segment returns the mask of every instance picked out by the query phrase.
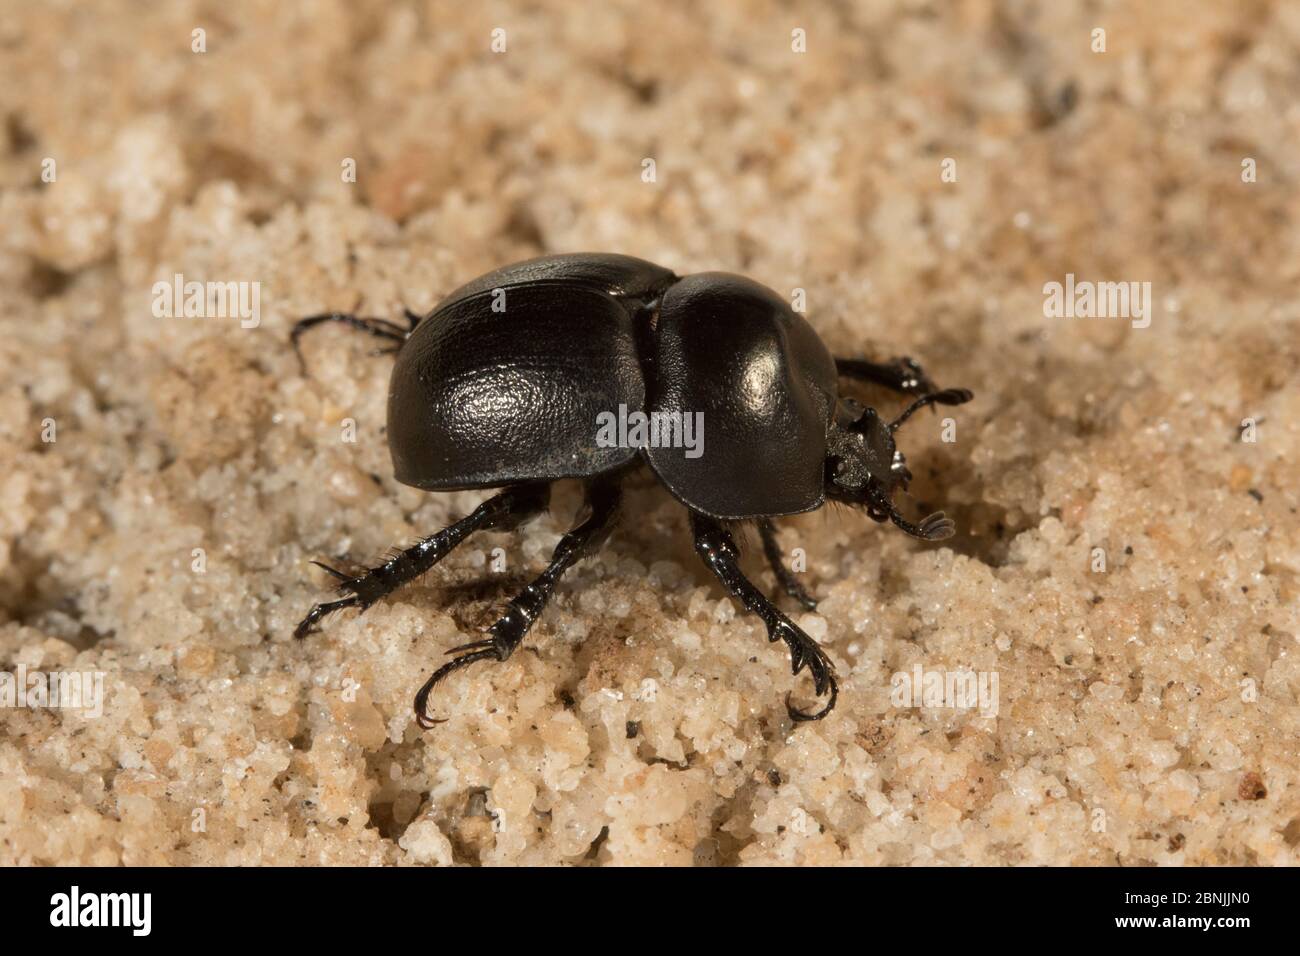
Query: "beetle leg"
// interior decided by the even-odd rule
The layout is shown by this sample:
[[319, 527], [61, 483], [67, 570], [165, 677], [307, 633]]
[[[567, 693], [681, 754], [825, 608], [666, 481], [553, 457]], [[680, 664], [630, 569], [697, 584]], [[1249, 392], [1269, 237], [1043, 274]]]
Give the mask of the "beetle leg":
[[879, 363], [858, 359], [835, 358], [837, 372], [841, 376], [873, 383], [903, 394], [922, 395], [937, 391], [937, 387], [924, 372], [920, 364], [910, 357], [898, 357], [886, 363]]
[[341, 581], [339, 589], [350, 594], [347, 598], [314, 606], [293, 632], [296, 638], [305, 637], [322, 617], [342, 608], [356, 606], [364, 610], [377, 601], [430, 569], [474, 532], [482, 530], [507, 530], [543, 510], [549, 501], [549, 484], [527, 484], [508, 488], [480, 504], [471, 514], [412, 546], [397, 552], [382, 564], [357, 576], [350, 576], [329, 567], [325, 569]]
[[604, 479], [592, 483], [587, 490], [587, 516], [560, 539], [545, 570], [510, 601], [506, 613], [489, 628], [490, 638], [453, 648], [446, 653], [459, 655], [436, 670], [416, 695], [414, 705], [417, 721], [426, 731], [440, 721], [427, 717], [427, 704], [430, 693], [436, 684], [452, 672], [477, 661], [492, 658], [503, 662], [514, 652], [546, 606], [561, 576], [576, 562], [593, 551], [607, 536], [621, 496], [618, 480]]
[[356, 596], [352, 596], [338, 600], [314, 605], [304, 619], [299, 623], [294, 632], [294, 638], [301, 638], [315, 629], [316, 623], [323, 617], [338, 610], [360, 604], [360, 600]]
[[810, 611], [816, 611], [817, 601], [802, 585], [796, 578], [793, 573], [784, 563], [773, 522], [768, 518], [760, 518], [757, 523], [765, 555], [778, 582], [785, 592]]
[[421, 318], [408, 309], [404, 311], [409, 327], [404, 328], [396, 323], [380, 318], [359, 317], [350, 313], [327, 313], [305, 317], [294, 324], [290, 334], [291, 343], [298, 358], [300, 367], [305, 371], [305, 364], [300, 347], [300, 338], [308, 330], [323, 323], [338, 322], [373, 336], [394, 341], [398, 343], [395, 347], [378, 350], [378, 354], [397, 351], [414, 330]]
[[829, 692], [829, 702], [820, 710], [811, 714], [791, 707], [787, 694], [787, 711], [794, 721], [819, 720], [829, 714], [836, 704], [838, 692], [833, 663], [820, 646], [773, 605], [741, 572], [738, 563], [739, 552], [731, 535], [717, 520], [692, 510], [691, 516], [696, 552], [729, 592], [740, 601], [747, 610], [758, 615], [766, 624], [769, 641], [784, 640], [790, 651], [793, 674], [797, 674], [807, 665], [818, 697]]
[[899, 427], [919, 409], [928, 405], [941, 404], [951, 406], [959, 405], [970, 401], [975, 397], [969, 389], [954, 388], [935, 392], [930, 392], [918, 398], [896, 418], [887, 425], [888, 429], [891, 433], [897, 431]]

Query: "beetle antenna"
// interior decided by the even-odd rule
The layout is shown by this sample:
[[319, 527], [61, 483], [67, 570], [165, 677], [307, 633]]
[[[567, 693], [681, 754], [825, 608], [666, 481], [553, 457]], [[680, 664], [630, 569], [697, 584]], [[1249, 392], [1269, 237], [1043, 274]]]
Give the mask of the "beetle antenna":
[[891, 434], [895, 431], [918, 410], [931, 404], [958, 405], [970, 401], [974, 397], [972, 392], [966, 389], [954, 388], [930, 393], [917, 399], [894, 420], [887, 426]]
[[941, 511], [932, 513], [924, 518], [918, 526], [906, 520], [891, 503], [888, 510], [888, 516], [894, 524], [909, 535], [926, 540], [933, 541], [943, 540], [951, 537], [955, 534], [956, 528], [955, 523]]

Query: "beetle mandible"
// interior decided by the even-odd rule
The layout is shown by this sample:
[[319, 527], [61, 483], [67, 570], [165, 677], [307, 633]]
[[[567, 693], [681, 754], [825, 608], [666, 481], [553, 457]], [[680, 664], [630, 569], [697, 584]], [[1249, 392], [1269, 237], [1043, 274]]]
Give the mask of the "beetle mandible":
[[[952, 536], [955, 525], [940, 511], [912, 524], [892, 503], [895, 491], [906, 490], [911, 477], [893, 434], [924, 405], [960, 405], [974, 397], [968, 389], [937, 389], [916, 362], [903, 357], [885, 363], [833, 358], [811, 326], [772, 290], [739, 275], [713, 272], [682, 276], [640, 259], [614, 253], [549, 255], [497, 269], [455, 290], [424, 319], [407, 310], [407, 325], [337, 312], [303, 318], [291, 330], [294, 349], [307, 328], [337, 321], [392, 342], [397, 356], [388, 394], [387, 437], [397, 481], [429, 491], [502, 488], [462, 519], [355, 576], [321, 564], [347, 596], [313, 606], [294, 632], [301, 639], [326, 615], [348, 606], [364, 609], [430, 569], [475, 531], [511, 529], [548, 508], [550, 483], [567, 477], [584, 481], [586, 506], [581, 520], [561, 538], [545, 570], [512, 599], [485, 639], [455, 647], [414, 697], [417, 720], [425, 730], [437, 722], [426, 713], [430, 692], [447, 674], [480, 660], [507, 660], [533, 626], [566, 570], [601, 545], [618, 511], [621, 483], [630, 469], [647, 463], [664, 487], [688, 509], [696, 552], [726, 590], [765, 623], [770, 641], [785, 641], [796, 676], [806, 665], [825, 706], [810, 714], [785, 703], [793, 720], [819, 720], [834, 708], [838, 693], [833, 664], [822, 648], [743, 575], [730, 524], [754, 521], [775, 577], [787, 594], [811, 610], [817, 605], [782, 562], [772, 518], [815, 510], [829, 501], [857, 506], [879, 523], [888, 520], [910, 535], [932, 541]], [[681, 447], [613, 445], [596, 441], [598, 417], [621, 408], [670, 415], [701, 413], [710, 430], [703, 454], [691, 458]], [[915, 399], [891, 422], [839, 392], [841, 377], [876, 383]]]

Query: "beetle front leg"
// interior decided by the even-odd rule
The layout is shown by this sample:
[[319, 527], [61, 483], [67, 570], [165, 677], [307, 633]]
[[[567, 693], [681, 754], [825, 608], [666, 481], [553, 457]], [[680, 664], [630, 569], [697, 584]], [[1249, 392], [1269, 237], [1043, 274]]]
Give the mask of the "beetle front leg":
[[792, 708], [787, 695], [787, 711], [794, 721], [820, 720], [832, 711], [837, 701], [838, 687], [834, 674], [834, 665], [821, 647], [782, 613], [741, 572], [738, 561], [739, 553], [732, 536], [717, 520], [693, 511], [691, 516], [696, 552], [730, 594], [737, 598], [747, 610], [758, 615], [765, 622], [770, 642], [781, 638], [787, 645], [791, 653], [792, 673], [797, 674], [807, 665], [818, 697], [828, 692], [831, 697], [823, 709], [811, 714]]
[[911, 358], [906, 356], [893, 359], [885, 364], [866, 360], [835, 358], [838, 375], [876, 384], [902, 394], [922, 395], [937, 391], [937, 386], [925, 373], [920, 364]]
[[609, 532], [621, 495], [618, 479], [600, 479], [587, 487], [587, 516], [560, 539], [545, 570], [510, 601], [506, 613], [489, 628], [490, 638], [452, 648], [446, 653], [459, 655], [436, 670], [416, 695], [414, 702], [417, 723], [426, 731], [441, 721], [427, 717], [427, 701], [434, 686], [452, 672], [481, 660], [493, 659], [503, 662], [511, 656], [547, 605], [562, 575], [579, 560], [597, 548]]
[[339, 590], [349, 593], [348, 597], [314, 606], [294, 630], [294, 638], [303, 638], [322, 617], [346, 607], [358, 607], [363, 611], [377, 601], [430, 569], [476, 530], [508, 530], [545, 509], [549, 499], [549, 484], [528, 484], [508, 488], [479, 505], [471, 514], [412, 546], [396, 553], [381, 565], [354, 576], [313, 561], [340, 581]]

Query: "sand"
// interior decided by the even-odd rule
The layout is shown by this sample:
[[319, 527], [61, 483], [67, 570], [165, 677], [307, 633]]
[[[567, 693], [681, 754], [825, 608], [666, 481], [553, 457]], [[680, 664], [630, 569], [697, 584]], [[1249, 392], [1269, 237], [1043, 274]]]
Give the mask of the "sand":
[[[1285, 2], [717, 4], [308, 3], [7, 3], [0, 29], [0, 672], [100, 674], [103, 707], [0, 706], [0, 862], [7, 864], [1296, 864], [1299, 841], [1300, 344], [1296, 306], [1300, 264], [1300, 7]], [[455, 675], [433, 699], [443, 725], [416, 727], [410, 698], [449, 647], [472, 640], [544, 561], [580, 502], [575, 486], [557, 487], [554, 512], [515, 533], [477, 536], [426, 577], [359, 616], [347, 610], [300, 643], [291, 630], [331, 583], [311, 559], [361, 567], [469, 512], [486, 493], [426, 494], [393, 482], [383, 428], [390, 357], [372, 355], [376, 342], [334, 326], [307, 337], [304, 375], [286, 341], [297, 317], [335, 308], [395, 319], [493, 267], [549, 251], [638, 254], [683, 274], [720, 268], [806, 298], [807, 317], [837, 354], [917, 356], [940, 384], [972, 388], [974, 403], [913, 421], [899, 437], [916, 477], [908, 514], [943, 507], [959, 524], [957, 538], [927, 545], [845, 510], [782, 520], [782, 548], [807, 554], [802, 581], [823, 599], [816, 614], [781, 604], [838, 662], [840, 705], [820, 724], [791, 724], [782, 698], [811, 703], [810, 685], [695, 560], [683, 509], [646, 475], [629, 487], [623, 520], [603, 552], [573, 569], [520, 653]], [[1045, 284], [1149, 282], [1145, 306], [1114, 317], [1045, 315]], [[182, 281], [256, 283], [258, 311], [191, 318], [154, 288]], [[984, 705], [902, 695], [916, 673], [997, 690]], [[752, 538], [744, 566], [767, 592], [776, 586]], [[859, 397], [894, 411], [900, 401], [868, 389]]]

